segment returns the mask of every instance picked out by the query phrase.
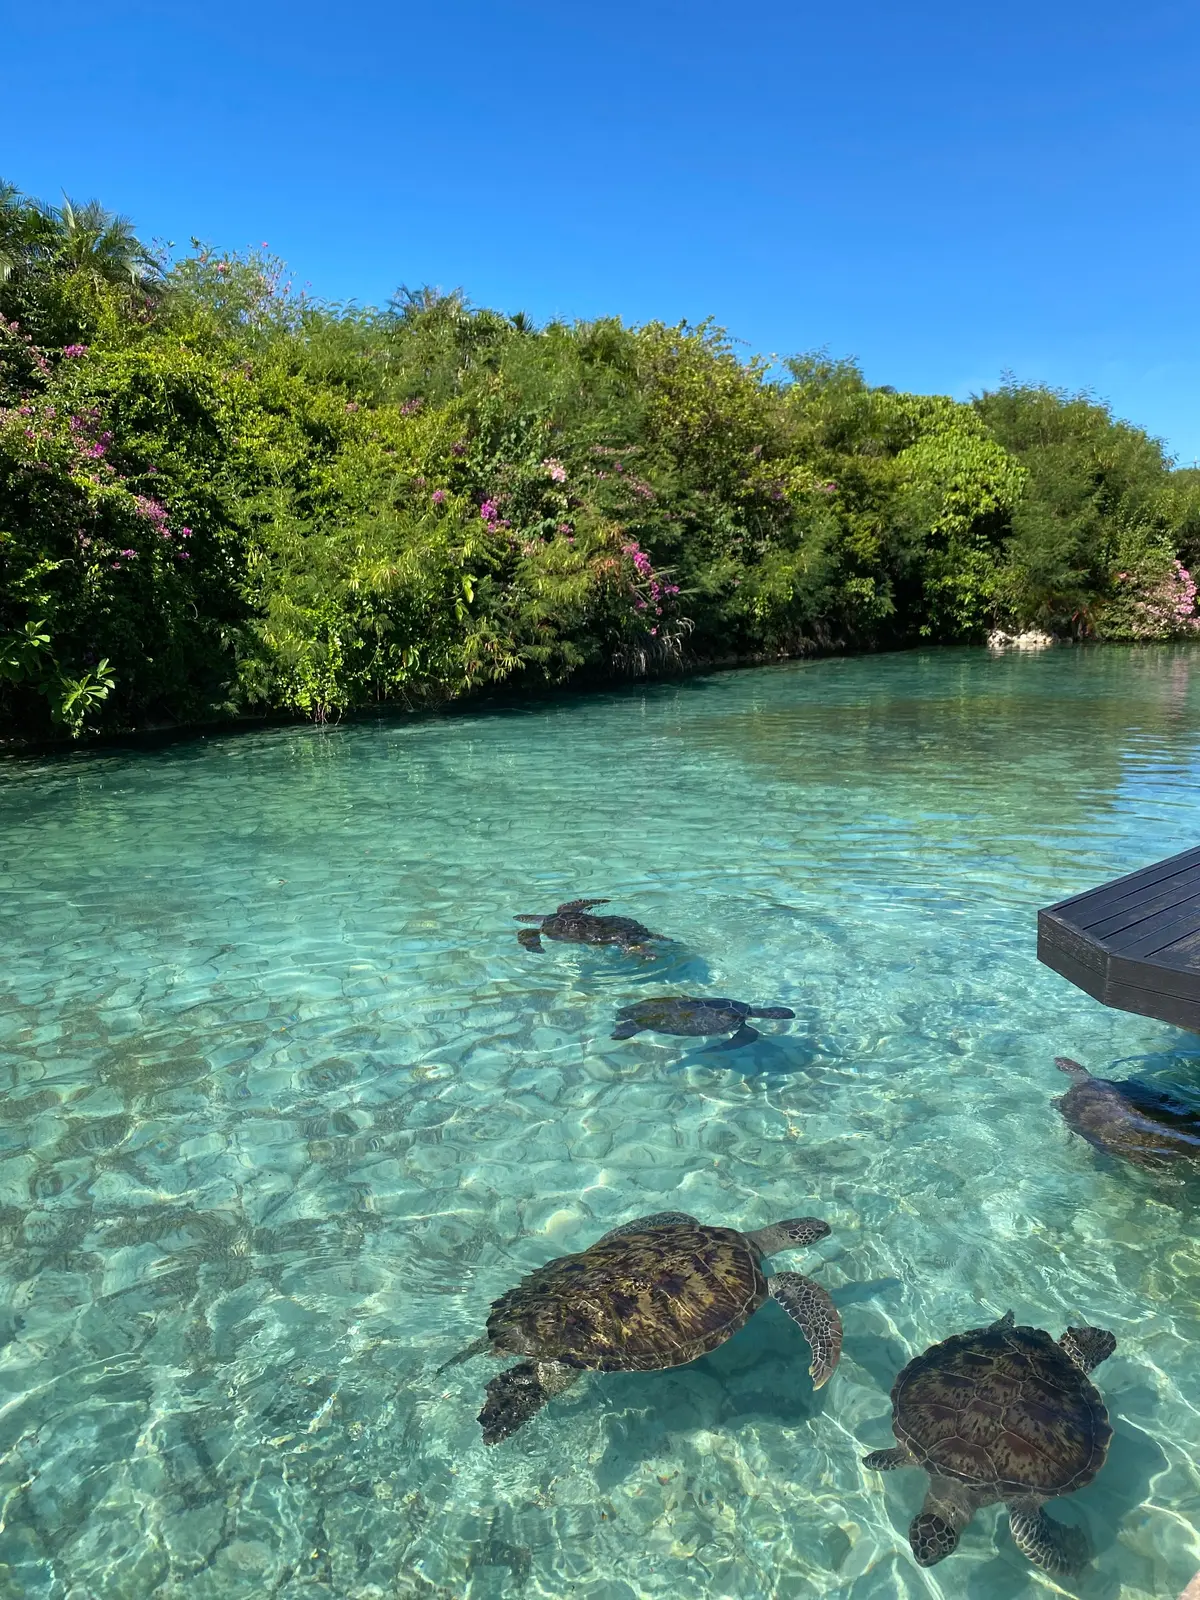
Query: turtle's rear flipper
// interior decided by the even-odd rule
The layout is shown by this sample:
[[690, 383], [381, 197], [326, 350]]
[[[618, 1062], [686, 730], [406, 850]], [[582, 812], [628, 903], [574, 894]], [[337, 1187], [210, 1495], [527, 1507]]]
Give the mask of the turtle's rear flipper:
[[485, 1352], [490, 1347], [490, 1341], [485, 1334], [474, 1341], [449, 1359], [435, 1370], [435, 1376], [461, 1364], [474, 1357]]
[[530, 929], [520, 930], [517, 935], [519, 944], [525, 949], [544, 954], [544, 948], [541, 940], [540, 929]]
[[1089, 1540], [1082, 1530], [1064, 1525], [1049, 1517], [1036, 1504], [1009, 1506], [1010, 1528], [1017, 1547], [1028, 1559], [1049, 1573], [1061, 1576], [1077, 1575], [1087, 1565], [1093, 1554]]
[[767, 1283], [768, 1291], [800, 1327], [812, 1351], [812, 1362], [809, 1369], [816, 1389], [822, 1387], [833, 1374], [840, 1357], [843, 1333], [840, 1315], [828, 1292], [819, 1284], [799, 1273], [785, 1272], [770, 1276]]
[[716, 1043], [705, 1047], [705, 1053], [711, 1053], [735, 1049], [750, 1044], [760, 1037], [759, 1032], [744, 1022], [731, 1036]]
[[1089, 1373], [1112, 1354], [1116, 1347], [1116, 1339], [1109, 1330], [1084, 1325], [1084, 1327], [1069, 1327], [1058, 1342], [1066, 1352], [1085, 1372]]
[[617, 1040], [629, 1038], [642, 1031], [640, 1025], [632, 1021], [621, 1021], [610, 1037]]
[[523, 1362], [494, 1377], [487, 1386], [485, 1403], [478, 1416], [486, 1446], [499, 1443], [523, 1426], [549, 1399], [572, 1385], [581, 1375], [579, 1370], [552, 1362]]

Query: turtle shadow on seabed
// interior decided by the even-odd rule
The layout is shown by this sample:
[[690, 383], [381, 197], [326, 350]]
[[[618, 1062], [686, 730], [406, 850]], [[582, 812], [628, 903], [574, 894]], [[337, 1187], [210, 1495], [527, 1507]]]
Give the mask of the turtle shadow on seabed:
[[[606, 1410], [603, 1422], [608, 1444], [595, 1470], [598, 1488], [606, 1492], [625, 1480], [640, 1462], [659, 1461], [675, 1452], [674, 1441], [695, 1433], [735, 1431], [746, 1425], [793, 1428], [811, 1425], [828, 1408], [830, 1392], [838, 1382], [836, 1371], [828, 1386], [815, 1391], [808, 1370], [809, 1350], [785, 1316], [769, 1304], [732, 1338], [712, 1352], [685, 1366], [649, 1373], [604, 1373], [591, 1379]], [[897, 1279], [847, 1285], [831, 1292], [838, 1307], [900, 1285]], [[854, 1338], [848, 1334], [842, 1352], [857, 1360]]]
[[629, 988], [628, 1000], [639, 999], [639, 990], [656, 990], [662, 986], [683, 991], [687, 988], [705, 990], [712, 982], [712, 970], [707, 959], [685, 945], [672, 940], [665, 940], [656, 946], [655, 960], [625, 959], [605, 964], [605, 977], [624, 983]]
[[[782, 1078], [807, 1071], [823, 1056], [822, 1052], [804, 1037], [781, 1033], [775, 1036], [762, 1035], [746, 1044], [734, 1046], [723, 1041], [716, 1044], [701, 1044], [687, 1050], [666, 1068], [672, 1072], [693, 1068], [729, 1071], [746, 1078]], [[661, 1044], [674, 1042], [660, 1037], [655, 1041]]]

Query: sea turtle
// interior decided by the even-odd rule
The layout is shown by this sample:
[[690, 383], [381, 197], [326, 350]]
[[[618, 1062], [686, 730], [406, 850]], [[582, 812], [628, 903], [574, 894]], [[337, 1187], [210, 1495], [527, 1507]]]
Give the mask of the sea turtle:
[[542, 952], [542, 936], [558, 941], [619, 946], [624, 954], [636, 954], [646, 959], [657, 958], [646, 942], [666, 937], [652, 932], [634, 919], [618, 916], [588, 914], [591, 907], [610, 903], [607, 899], [578, 899], [561, 904], [553, 914], [517, 914], [513, 920], [538, 924], [537, 929], [524, 929], [516, 935], [521, 945], [530, 951]]
[[1069, 1058], [1057, 1057], [1055, 1065], [1074, 1080], [1068, 1091], [1054, 1102], [1069, 1126], [1097, 1148], [1138, 1165], [1161, 1170], [1191, 1159], [1200, 1171], [1200, 1113], [1159, 1090], [1135, 1079], [1120, 1081], [1095, 1078], [1083, 1065]]
[[730, 1034], [730, 1038], [714, 1048], [723, 1049], [739, 1047], [750, 1043], [759, 1037], [758, 1031], [747, 1024], [746, 1018], [791, 1020], [796, 1014], [786, 1007], [755, 1008], [743, 1002], [725, 998], [683, 997], [660, 996], [646, 999], [620, 1008], [617, 1013], [619, 1022], [611, 1037], [619, 1040], [631, 1037], [643, 1030], [686, 1036]]
[[625, 1223], [581, 1252], [552, 1260], [492, 1304], [486, 1334], [446, 1363], [446, 1368], [480, 1353], [527, 1358], [490, 1380], [480, 1417], [485, 1445], [498, 1443], [521, 1427], [552, 1397], [566, 1390], [585, 1371], [647, 1371], [684, 1365], [713, 1350], [741, 1328], [768, 1297], [774, 1298], [801, 1328], [813, 1353], [809, 1370], [818, 1389], [830, 1379], [841, 1353], [842, 1329], [838, 1311], [825, 1288], [795, 1271], [767, 1275], [763, 1258], [813, 1243], [829, 1234], [828, 1224], [812, 1217], [793, 1219], [749, 1233], [703, 1224], [685, 1213], [663, 1212]]
[[1069, 1328], [1058, 1342], [1041, 1329], [1015, 1325], [1011, 1311], [990, 1326], [954, 1335], [917, 1356], [901, 1371], [891, 1391], [896, 1448], [876, 1451], [862, 1458], [867, 1468], [882, 1471], [904, 1466], [920, 1467], [929, 1474], [929, 1489], [922, 1509], [909, 1528], [909, 1540], [918, 1564], [930, 1567], [955, 1551], [961, 1531], [980, 1507], [1006, 1502], [1013, 1539], [1024, 1555], [1051, 1574], [1067, 1575], [1081, 1570], [1092, 1554], [1085, 1534], [1052, 1520], [1040, 1509], [1046, 1500], [1075, 1491], [1092, 1480], [1104, 1464], [1112, 1432], [1101, 1396], [1086, 1376], [1116, 1348], [1113, 1334], [1096, 1327]]

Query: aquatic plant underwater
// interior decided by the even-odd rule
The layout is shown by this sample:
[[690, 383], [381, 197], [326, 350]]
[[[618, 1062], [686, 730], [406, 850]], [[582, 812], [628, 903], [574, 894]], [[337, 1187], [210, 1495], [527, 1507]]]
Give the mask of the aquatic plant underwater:
[[[995, 659], [968, 649], [787, 665], [471, 714], [250, 733], [9, 763], [0, 800], [4, 897], [0, 1052], [7, 1080], [0, 1150], [0, 1594], [26, 1597], [381, 1596], [862, 1596], [1177, 1595], [1199, 1565], [1200, 1263], [1193, 1190], [1087, 1142], [1053, 1103], [1088, 1083], [1055, 1067], [1067, 1053], [1101, 1078], [1200, 1103], [1200, 1059], [1189, 1035], [1094, 1004], [1034, 959], [1036, 908], [1168, 853], [1197, 832], [1198, 657], [1184, 645]], [[830, 1295], [844, 1334], [836, 1372], [815, 1390], [805, 1336], [774, 1302], [687, 1366], [585, 1375], [490, 1447], [477, 1420], [491, 1380], [523, 1359], [442, 1366], [483, 1333], [489, 1306], [525, 1278], [633, 1220], [670, 1210], [743, 1235], [798, 1217], [830, 1229], [769, 1271], [802, 1274]], [[1027, 1328], [1111, 1330], [1117, 1347], [1090, 1376], [1113, 1429], [1100, 1470], [1049, 1512], [1090, 1539], [1095, 1559], [1079, 1578], [1050, 1577], [1020, 1553], [997, 1506], [976, 1510], [944, 1563], [923, 1572], [908, 1545], [926, 1491], [918, 1471], [873, 1472], [861, 1458], [898, 1447], [889, 1393], [908, 1361], [1011, 1311]], [[722, 1034], [612, 1033], [621, 1011], [673, 993], [794, 1011], [731, 1050]], [[585, 893], [657, 935], [651, 961], [613, 945], [515, 936]]]

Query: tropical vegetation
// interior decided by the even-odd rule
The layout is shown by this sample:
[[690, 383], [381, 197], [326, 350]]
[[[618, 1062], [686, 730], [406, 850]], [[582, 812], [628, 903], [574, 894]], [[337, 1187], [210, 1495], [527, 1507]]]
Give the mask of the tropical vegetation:
[[265, 251], [230, 255], [197, 242], [176, 260], [143, 245], [130, 223], [95, 202], [46, 206], [0, 184], [0, 732], [25, 739], [279, 711], [323, 719], [371, 704], [425, 705], [491, 689], [660, 673], [700, 662], [763, 659], [802, 652], [978, 642], [993, 628], [1041, 627], [1070, 639], [1157, 640], [1198, 631], [1192, 570], [1200, 557], [1200, 472], [1176, 470], [1159, 443], [1091, 398], [1010, 382], [967, 403], [869, 385], [855, 363], [809, 354], [779, 365], [742, 357], [720, 328], [607, 320], [546, 324], [473, 306], [459, 293], [401, 289], [386, 308], [326, 304], [297, 292]]

